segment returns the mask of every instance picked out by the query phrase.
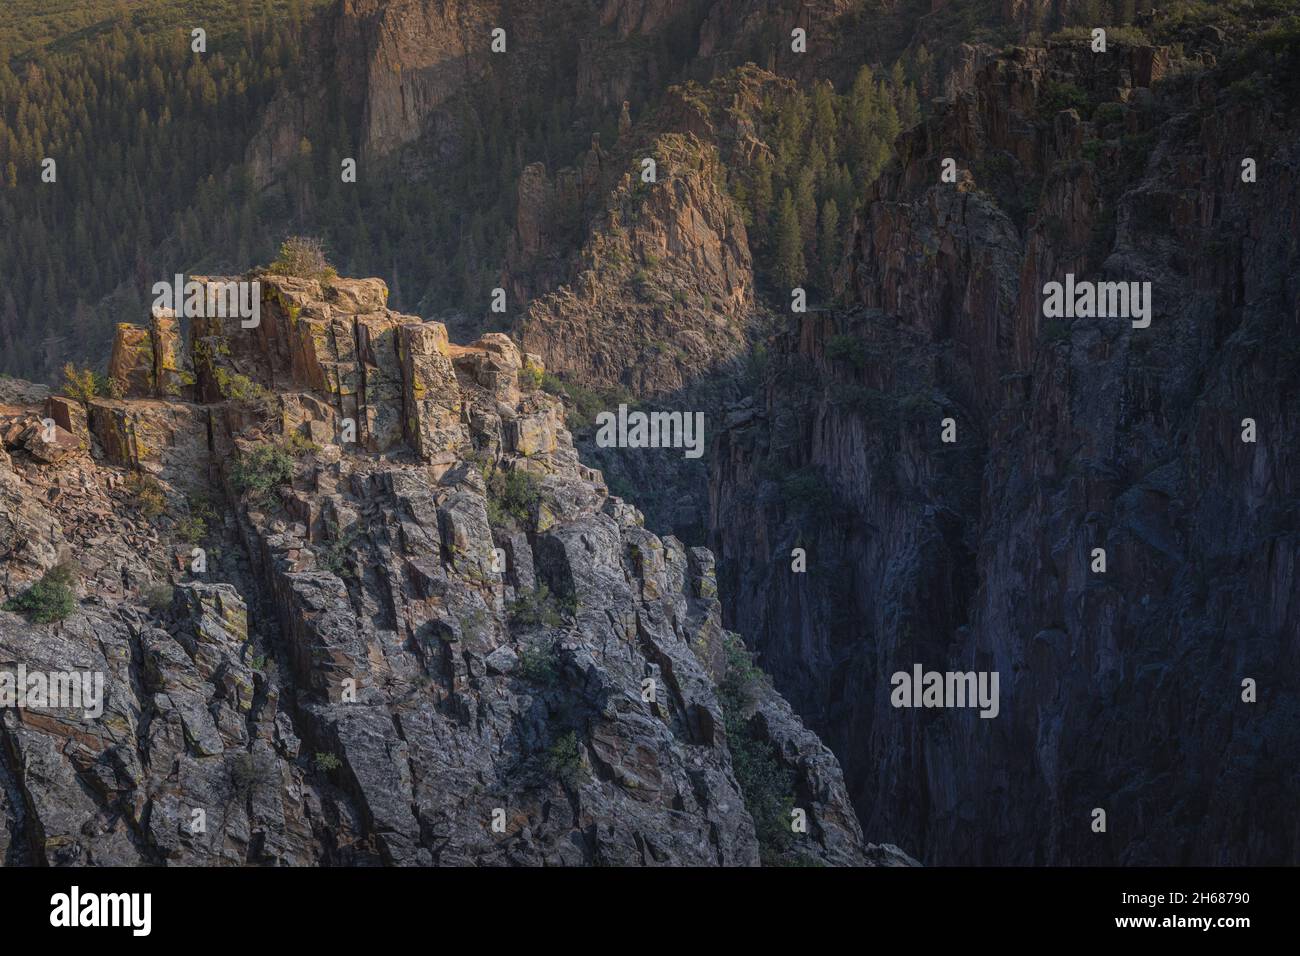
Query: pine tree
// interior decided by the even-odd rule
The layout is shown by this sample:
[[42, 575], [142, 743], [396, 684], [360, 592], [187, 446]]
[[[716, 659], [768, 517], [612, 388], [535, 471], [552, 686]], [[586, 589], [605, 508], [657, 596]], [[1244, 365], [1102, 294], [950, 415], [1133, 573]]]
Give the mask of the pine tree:
[[794, 194], [795, 210], [799, 225], [799, 230], [806, 261], [815, 261], [815, 248], [817, 236], [817, 224], [818, 212], [817, 201], [814, 189], [814, 175], [811, 168], [805, 167], [797, 178]]
[[779, 286], [791, 289], [801, 284], [805, 276], [806, 268], [803, 253], [803, 244], [793, 195], [789, 189], [784, 189], [778, 208], [775, 226], [773, 276]]
[[760, 247], [766, 243], [771, 214], [774, 203], [774, 188], [771, 162], [766, 152], [761, 152], [756, 161], [748, 192], [755, 235]]
[[838, 207], [834, 199], [830, 198], [826, 200], [822, 207], [820, 219], [819, 253], [820, 257], [820, 284], [823, 291], [829, 294], [834, 286], [834, 277], [839, 265], [841, 245]]

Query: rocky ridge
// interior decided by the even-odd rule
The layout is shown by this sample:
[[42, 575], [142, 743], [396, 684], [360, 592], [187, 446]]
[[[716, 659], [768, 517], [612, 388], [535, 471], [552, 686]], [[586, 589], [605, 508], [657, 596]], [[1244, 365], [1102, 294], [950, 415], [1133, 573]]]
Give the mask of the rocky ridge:
[[[1, 592], [12, 599], [59, 568], [72, 568], [73, 613], [50, 624], [0, 610], [0, 662], [4, 670], [103, 672], [107, 684], [102, 718], [67, 709], [5, 709], [0, 720], [0, 859], [27, 864], [563, 864], [744, 865], [801, 861], [851, 865], [909, 862], [899, 850], [865, 844], [834, 758], [766, 682], [750, 675], [740, 640], [722, 628], [711, 554], [646, 531], [640, 514], [578, 460], [556, 399], [535, 387], [542, 363], [497, 333], [464, 347], [449, 343], [443, 325], [388, 311], [379, 280], [305, 280], [260, 273], [261, 324], [245, 330], [238, 319], [193, 318], [184, 344], [174, 316], [157, 312], [147, 327], [119, 326], [110, 372], [118, 397], [49, 398], [10, 388], [0, 415]], [[766, 761], [789, 792], [744, 793], [745, 762]], [[808, 833], [762, 837], [788, 827], [790, 808], [806, 811]]]

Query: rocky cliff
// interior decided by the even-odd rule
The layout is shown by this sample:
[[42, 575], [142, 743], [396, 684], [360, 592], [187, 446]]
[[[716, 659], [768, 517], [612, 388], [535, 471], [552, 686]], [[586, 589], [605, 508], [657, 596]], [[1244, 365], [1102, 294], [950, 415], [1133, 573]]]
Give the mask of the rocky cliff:
[[246, 329], [238, 319], [190, 318], [187, 341], [170, 312], [119, 328], [110, 371], [115, 396], [49, 397], [7, 384], [0, 409], [0, 594], [0, 671], [103, 675], [102, 715], [86, 707], [12, 707], [0, 714], [0, 854], [7, 864], [598, 864], [699, 865], [908, 863], [900, 851], [865, 844], [834, 758], [754, 669], [738, 637], [722, 628], [711, 554], [648, 532], [637, 509], [607, 492], [601, 475], [578, 461], [555, 399], [535, 387], [541, 362], [498, 334], [462, 347], [449, 342], [443, 325], [389, 311], [383, 282], [297, 279], [260, 273], [261, 322]]
[[[713, 463], [711, 528], [727, 625], [749, 634], [777, 685], [842, 758], [857, 809], [871, 832], [909, 846], [927, 863], [1270, 864], [1300, 859], [1300, 838], [1287, 820], [1297, 795], [1300, 622], [1300, 494], [1294, 409], [1300, 406], [1300, 145], [1293, 103], [1279, 94], [1265, 48], [1225, 49], [1221, 30], [1187, 30], [1173, 47], [1115, 42], [1101, 55], [1079, 40], [1007, 51], [979, 72], [974, 86], [903, 137], [856, 225], [843, 282], [852, 309], [798, 316], [772, 343], [775, 365], [757, 396], [735, 407]], [[999, 672], [1002, 710], [994, 720], [960, 709], [906, 710], [891, 707], [891, 675], [920, 664], [930, 670]], [[1044, 284], [1065, 278], [1152, 283], [1151, 326], [1136, 329], [1128, 317], [1044, 319]], [[794, 548], [806, 550], [807, 573], [791, 569]], [[955, 182], [941, 179], [944, 158], [955, 159]], [[1258, 181], [1244, 179], [1245, 159], [1257, 164]]]

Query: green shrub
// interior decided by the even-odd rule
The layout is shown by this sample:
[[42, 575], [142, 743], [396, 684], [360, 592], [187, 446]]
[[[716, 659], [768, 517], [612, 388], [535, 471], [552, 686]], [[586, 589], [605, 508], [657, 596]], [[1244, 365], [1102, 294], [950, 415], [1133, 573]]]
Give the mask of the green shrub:
[[1068, 81], [1063, 82], [1049, 79], [1044, 82], [1038, 104], [1038, 115], [1049, 118], [1064, 110], [1076, 109], [1085, 120], [1089, 116], [1091, 105], [1088, 95], [1077, 85]]
[[175, 589], [171, 584], [163, 583], [157, 583], [144, 588], [141, 595], [146, 606], [155, 614], [161, 615], [169, 609], [173, 602]]
[[564, 397], [566, 393], [565, 384], [560, 378], [552, 373], [546, 372], [542, 374], [541, 383], [542, 390], [559, 397]]
[[242, 374], [220, 367], [214, 367], [212, 371], [221, 394], [224, 398], [251, 406], [263, 414], [270, 414], [274, 407], [275, 393]]
[[1081, 26], [1070, 26], [1062, 29], [1052, 34], [1050, 39], [1054, 41], [1091, 41], [1091, 29]]
[[524, 680], [541, 685], [545, 688], [552, 688], [558, 685], [560, 674], [560, 663], [553, 643], [537, 643], [522, 648], [520, 652], [518, 673]]
[[146, 518], [155, 519], [165, 512], [167, 504], [164, 491], [160, 483], [150, 475], [136, 472], [132, 474], [125, 483], [125, 488], [130, 496], [132, 505]]
[[926, 391], [919, 390], [904, 394], [895, 402], [899, 417], [903, 420], [913, 422], [930, 420], [938, 417], [940, 407], [938, 403], [934, 401]]
[[753, 820], [763, 863], [770, 865], [777, 861], [777, 857], [789, 849], [792, 842], [792, 833], [790, 829], [791, 812], [794, 807], [793, 774], [779, 764], [774, 747], [768, 742], [752, 736], [742, 728], [728, 729], [728, 743], [732, 758], [732, 766], [746, 806]]
[[844, 334], [840, 334], [831, 337], [826, 344], [826, 354], [829, 359], [848, 362], [860, 369], [866, 366], [868, 355], [865, 342], [855, 336]]
[[300, 459], [307, 455], [316, 453], [320, 450], [320, 446], [301, 432], [292, 431], [280, 441], [280, 447], [293, 458]]
[[544, 759], [544, 769], [549, 777], [570, 787], [578, 782], [582, 775], [581, 749], [575, 731], [570, 730], [561, 736], [548, 750]]
[[544, 377], [542, 369], [534, 365], [526, 360], [519, 373], [519, 379], [520, 387], [531, 392], [542, 386]]
[[834, 503], [834, 495], [817, 468], [808, 466], [791, 474], [781, 482], [781, 494], [788, 507], [797, 514], [804, 516], [820, 516], [829, 513]]
[[93, 375], [95, 394], [107, 396], [114, 399], [121, 399], [124, 394], [122, 383], [117, 379], [96, 371]]
[[279, 781], [274, 761], [270, 757], [244, 752], [233, 757], [227, 766], [230, 784], [235, 794], [243, 798], [252, 793], [269, 789]]
[[323, 551], [320, 561], [321, 566], [341, 578], [354, 577], [355, 573], [348, 563], [348, 559], [351, 547], [358, 535], [355, 529], [351, 529], [345, 532], [335, 526], [331, 531], [331, 539], [329, 544]]
[[14, 597], [5, 603], [4, 610], [22, 614], [34, 623], [50, 623], [63, 620], [73, 613], [77, 605], [76, 599], [71, 587], [76, 577], [75, 570], [71, 565], [64, 563], [55, 566], [45, 573], [42, 578], [21, 594]]
[[1140, 28], [1130, 25], [1117, 25], [1105, 28], [1108, 46], [1112, 43], [1119, 43], [1137, 46], [1150, 46], [1151, 40], [1148, 34]]
[[487, 508], [490, 523], [495, 526], [528, 525], [531, 521], [533, 509], [541, 499], [541, 491], [539, 479], [530, 472], [520, 469], [505, 471], [497, 469], [491, 472], [487, 480], [488, 499]]
[[1121, 136], [1121, 157], [1124, 168], [1136, 174], [1141, 174], [1146, 168], [1148, 159], [1158, 140], [1158, 135], [1155, 131], [1139, 134]]
[[284, 448], [275, 443], [261, 443], [246, 450], [238, 455], [231, 469], [231, 481], [236, 491], [247, 496], [255, 502], [264, 504], [270, 502], [276, 489], [292, 480], [294, 469], [294, 460]]
[[1107, 102], [1099, 105], [1094, 112], [1093, 120], [1099, 124], [1113, 124], [1122, 122], [1124, 117], [1124, 108], [1120, 103], [1112, 102]]
[[320, 772], [325, 773], [335, 770], [342, 766], [341, 760], [335, 754], [324, 752], [316, 752], [314, 759], [316, 767]]
[[198, 544], [207, 535], [207, 526], [203, 518], [190, 514], [180, 519], [177, 524], [176, 535], [178, 539], [188, 544]]
[[178, 521], [176, 535], [182, 541], [189, 544], [197, 544], [207, 536], [210, 522], [216, 520], [216, 512], [208, 498], [201, 496], [194, 496], [187, 500], [188, 513]]
[[64, 381], [62, 387], [63, 393], [69, 397], [85, 404], [99, 393], [99, 383], [95, 372], [86, 367], [79, 369], [72, 363], [66, 363], [63, 368]]
[[565, 400], [566, 412], [566, 427], [575, 434], [587, 431], [593, 427], [597, 416], [600, 412], [614, 408], [621, 403], [636, 407], [635, 399], [623, 389], [594, 390], [575, 383], [566, 381], [549, 372], [542, 376], [542, 389]]
[[527, 627], [543, 626], [558, 627], [563, 624], [562, 611], [573, 612], [573, 602], [557, 599], [544, 583], [533, 589], [519, 589], [517, 599], [511, 602], [507, 610], [512, 626]]

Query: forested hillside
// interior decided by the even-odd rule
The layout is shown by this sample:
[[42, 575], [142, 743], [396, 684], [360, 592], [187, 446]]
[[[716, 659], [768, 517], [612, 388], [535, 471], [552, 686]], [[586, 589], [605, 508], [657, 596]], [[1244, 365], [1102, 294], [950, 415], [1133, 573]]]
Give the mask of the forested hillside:
[[[334, 16], [334, 4], [198, 0], [184, 4], [117, 3], [23, 11], [0, 36], [0, 218], [15, 225], [0, 237], [0, 372], [53, 381], [68, 358], [103, 362], [114, 321], [143, 308], [149, 286], [174, 272], [234, 272], [268, 260], [288, 233], [318, 234], [344, 272], [385, 276], [396, 306], [427, 314], [470, 313], [478, 326], [509, 324], [485, 312], [489, 290], [498, 285], [516, 224], [518, 178], [527, 164], [540, 161], [553, 171], [613, 154], [626, 121], [617, 102], [596, 101], [575, 86], [585, 42], [581, 30], [555, 27], [591, 13], [579, 2], [546, 9], [551, 22], [521, 62], [486, 58], [479, 81], [448, 102], [443, 140], [368, 161], [354, 183], [342, 183], [340, 162], [363, 153], [362, 111], [347, 101], [334, 70], [333, 22], [314, 23], [312, 15]], [[728, 183], [752, 224], [761, 271], [783, 285], [796, 278], [825, 291], [853, 206], [886, 157], [892, 137], [920, 114], [916, 88], [935, 85], [924, 46], [890, 68], [824, 66], [841, 84], [826, 79], [765, 103], [761, 123], [776, 149], [728, 172]], [[256, 184], [247, 158], [257, 121], [278, 93], [304, 99], [319, 92], [326, 106], [304, 118], [292, 160], [279, 166], [272, 182]], [[721, 67], [693, 65], [704, 5], [691, 6], [650, 39], [628, 39], [649, 76], [684, 79]], [[589, 201], [570, 210], [551, 255], [562, 259], [580, 246], [593, 207]], [[740, 46], [759, 59], [780, 40], [764, 26]], [[638, 117], [663, 95], [663, 86], [629, 92]], [[191, 50], [191, 27], [208, 29], [206, 53]], [[895, 37], [876, 41], [899, 49], [908, 32], [894, 26]], [[54, 160], [55, 183], [42, 180], [46, 158]]]
[[[121, 15], [122, 4], [108, 4], [59, 19], [49, 10], [50, 51], [30, 51], [33, 18], [20, 18], [0, 38], [20, 50], [16, 56], [0, 56], [0, 223], [0, 276], [0, 371], [45, 379], [68, 357], [104, 356], [116, 315], [138, 313], [153, 282], [181, 268], [244, 269], [259, 256], [268, 258], [274, 242], [260, 231], [258, 202], [242, 166], [249, 117], [263, 108], [300, 55], [301, 4], [256, 6], [246, 3], [134, 4], [132, 16]], [[207, 28], [207, 55], [191, 51], [190, 25]], [[82, 31], [63, 33], [75, 22]]]

